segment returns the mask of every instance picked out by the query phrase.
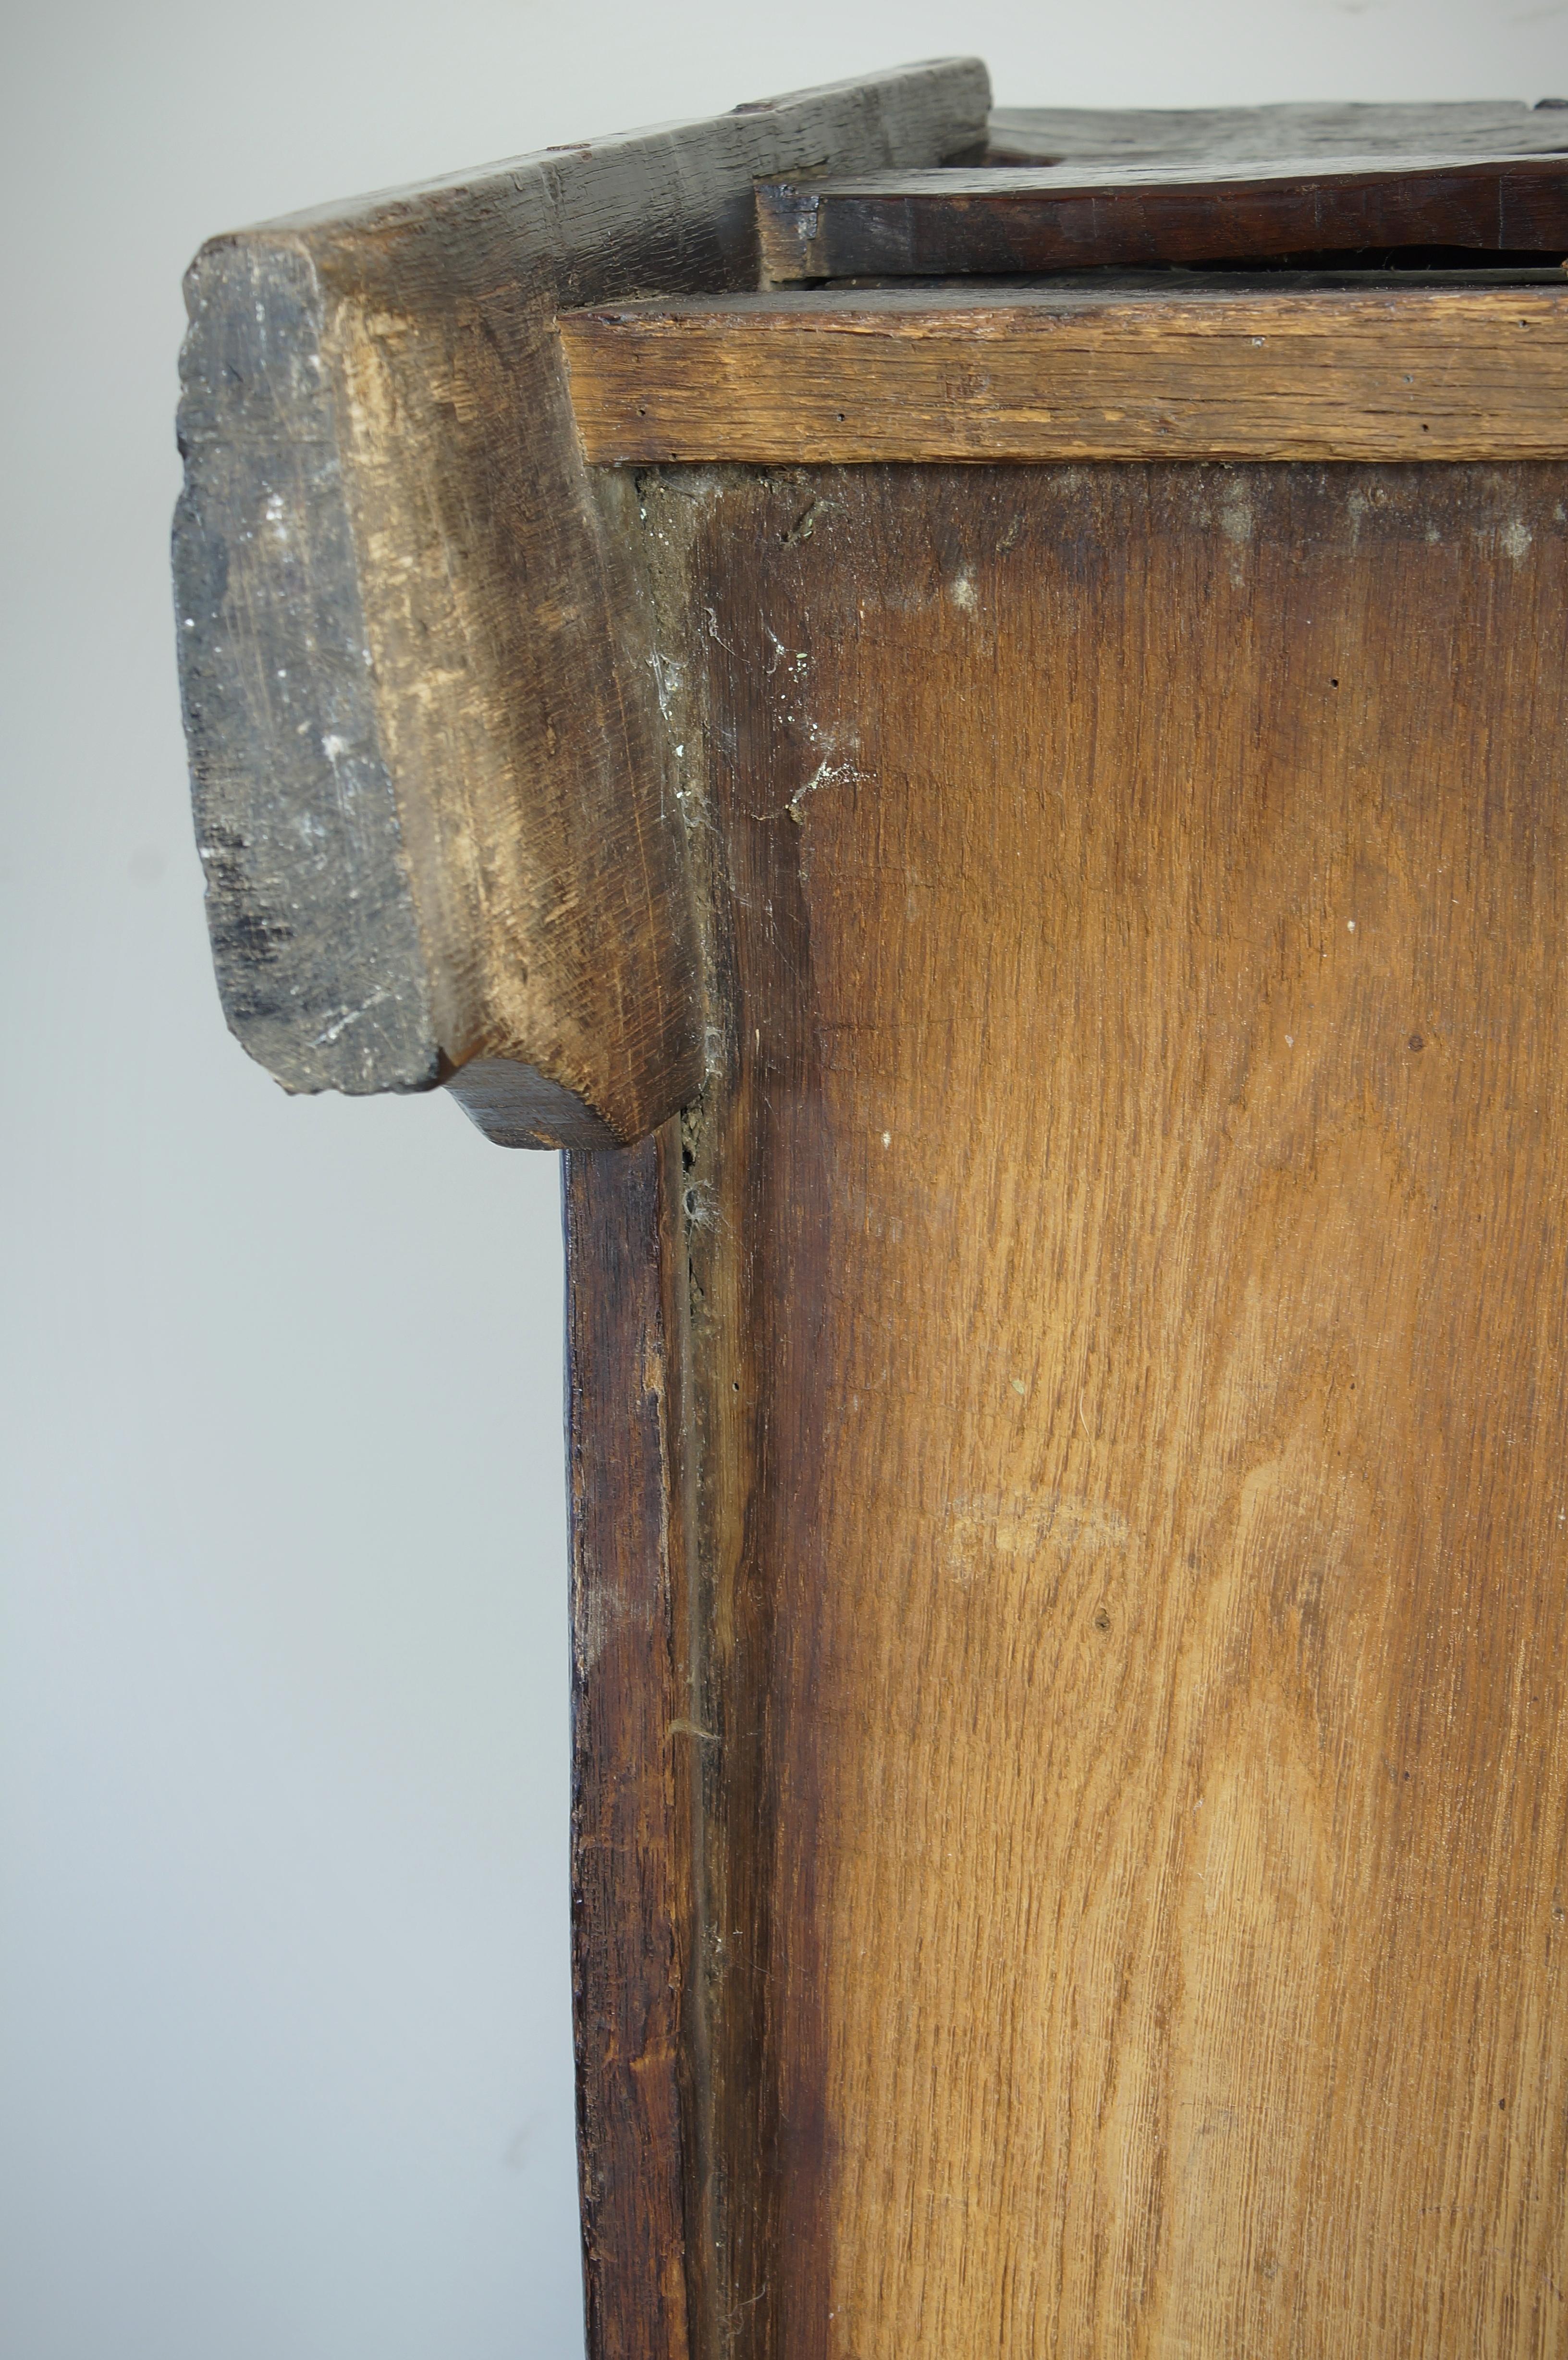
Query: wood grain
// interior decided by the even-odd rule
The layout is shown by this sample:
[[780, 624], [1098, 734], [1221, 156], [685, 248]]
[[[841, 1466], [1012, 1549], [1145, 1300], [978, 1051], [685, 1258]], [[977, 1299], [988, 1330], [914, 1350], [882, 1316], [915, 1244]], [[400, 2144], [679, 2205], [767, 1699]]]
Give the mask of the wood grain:
[[682, 1287], [671, 1293], [681, 1262], [662, 1249], [677, 1229], [681, 1145], [670, 1131], [623, 1153], [573, 1155], [567, 1169], [569, 1489], [573, 1557], [572, 1915], [580, 2169], [588, 2340], [592, 2360], [683, 2360], [713, 2349], [702, 2325], [707, 2283], [701, 2234], [689, 2234], [687, 2210], [697, 2129], [689, 2084], [702, 2039], [684, 2020], [692, 1925], [691, 1707], [681, 1519], [672, 1475], [681, 1415]]
[[191, 267], [180, 432], [187, 475], [174, 535], [179, 634], [195, 803], [220, 989], [238, 1037], [289, 1088], [424, 1088], [476, 1061], [490, 1068], [464, 1095], [501, 1138], [593, 1145], [640, 1137], [691, 1095], [702, 1069], [702, 1004], [676, 774], [659, 712], [645, 625], [618, 546], [603, 531], [572, 426], [553, 323], [556, 307], [637, 292], [711, 290], [756, 281], [753, 179], [762, 172], [939, 161], [981, 137], [989, 91], [983, 67], [959, 60], [783, 99], [703, 123], [574, 148], [212, 240]]
[[691, 1504], [703, 1783], [700, 1849], [715, 2352], [761, 2360], [1021, 2360], [1021, 2355], [1546, 2355], [1568, 2351], [1568, 1745], [1567, 1113], [1568, 686], [1558, 656], [1568, 574], [1568, 468], [1116, 467], [647, 474], [639, 481], [662, 636], [690, 668], [680, 717], [698, 792], [725, 1054], [687, 1133], [683, 1231], [656, 1248], [688, 1299], [691, 1345], [672, 1491]]
[[757, 194], [763, 262], [770, 282], [877, 276], [1008, 275], [1094, 266], [1214, 261], [1353, 249], [1448, 248], [1568, 252], [1568, 157], [1398, 155], [1107, 165], [894, 172], [855, 178], [828, 175], [761, 186]]
[[1026, 165], [1069, 161], [1102, 164], [1249, 161], [1370, 154], [1527, 154], [1556, 150], [1566, 144], [1563, 102], [1489, 101], [1422, 104], [1296, 102], [1253, 107], [1187, 109], [1096, 109], [998, 107], [990, 115], [988, 148], [991, 159]]
[[1119, 292], [1060, 290], [790, 290], [702, 301], [616, 306], [562, 318], [572, 407], [587, 457], [603, 464], [659, 461], [820, 462], [1192, 458], [1465, 459], [1561, 455], [1568, 451], [1568, 288], [1404, 286], [1393, 290], [1305, 292], [1256, 285]]

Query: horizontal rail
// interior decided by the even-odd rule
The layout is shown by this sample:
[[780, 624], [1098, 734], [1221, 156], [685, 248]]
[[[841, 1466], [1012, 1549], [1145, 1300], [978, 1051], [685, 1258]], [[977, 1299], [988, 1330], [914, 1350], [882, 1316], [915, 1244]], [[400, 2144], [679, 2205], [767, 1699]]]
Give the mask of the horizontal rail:
[[806, 290], [626, 305], [561, 317], [572, 408], [587, 460], [599, 464], [660, 462], [821, 463], [1192, 459], [1406, 461], [1568, 456], [1568, 287], [1409, 285], [1307, 293], [1253, 288], [1130, 293], [1062, 290]]

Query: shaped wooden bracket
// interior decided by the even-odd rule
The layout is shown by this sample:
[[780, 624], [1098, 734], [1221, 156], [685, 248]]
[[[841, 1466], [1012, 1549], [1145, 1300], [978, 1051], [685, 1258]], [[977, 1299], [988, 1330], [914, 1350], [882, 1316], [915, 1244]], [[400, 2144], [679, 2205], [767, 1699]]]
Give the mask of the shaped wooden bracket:
[[490, 1137], [505, 1144], [602, 1146], [642, 1138], [692, 1095], [702, 1073], [703, 994], [681, 812], [659, 712], [648, 623], [627, 564], [602, 521], [573, 425], [555, 324], [558, 309], [646, 295], [715, 292], [757, 283], [755, 182], [811, 169], [848, 171], [937, 164], [983, 145], [990, 86], [979, 61], [957, 60], [750, 106], [713, 121], [580, 146], [212, 240], [191, 268], [180, 432], [187, 477], [174, 528], [177, 610], [187, 732], [215, 965], [231, 1029], [289, 1090], [410, 1091], [447, 1083]]

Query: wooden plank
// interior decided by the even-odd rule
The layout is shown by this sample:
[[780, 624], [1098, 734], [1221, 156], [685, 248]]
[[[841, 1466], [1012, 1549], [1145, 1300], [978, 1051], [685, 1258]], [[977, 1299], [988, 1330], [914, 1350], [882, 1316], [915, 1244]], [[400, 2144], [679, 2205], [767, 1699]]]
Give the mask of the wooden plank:
[[769, 280], [1028, 273], [1110, 264], [1199, 263], [1310, 252], [1425, 247], [1563, 254], [1568, 248], [1568, 157], [1354, 156], [1229, 163], [1085, 165], [826, 177], [764, 185], [757, 197], [763, 259]]
[[675, 1488], [691, 1505], [699, 1620], [713, 2241], [722, 2349], [735, 2360], [1033, 2360], [1040, 2354], [1536, 2360], [1563, 2350], [1568, 2265], [1568, 1366], [1561, 1346], [1568, 1292], [1568, 467], [1146, 467], [645, 472], [637, 484], [713, 899], [723, 1054], [686, 1132], [685, 1230], [660, 1247], [692, 1328]]
[[573, 1561], [572, 1912], [580, 2169], [589, 2351], [594, 2360], [685, 2360], [711, 2350], [703, 2318], [708, 2282], [701, 2235], [688, 2230], [688, 2191], [697, 2173], [689, 2083], [693, 2044], [686, 2019], [692, 1948], [691, 1732], [681, 1502], [673, 1481], [681, 1394], [683, 1290], [672, 1295], [670, 1240], [680, 1233], [681, 1139], [669, 1129], [624, 1153], [573, 1155], [567, 1171], [569, 1487]]
[[1216, 287], [1119, 293], [1037, 290], [797, 290], [708, 301], [619, 306], [562, 318], [573, 411], [587, 457], [600, 464], [663, 461], [818, 462], [1195, 458], [1421, 460], [1560, 456], [1568, 449], [1568, 288], [1431, 286], [1301, 293], [1226, 280]]
[[602, 528], [572, 430], [552, 323], [558, 304], [755, 282], [753, 182], [759, 173], [938, 162], [981, 139], [989, 86], [979, 64], [956, 60], [783, 99], [710, 122], [593, 143], [212, 240], [191, 268], [180, 431], [187, 474], [175, 534], [179, 635], [193, 787], [220, 990], [240, 1040], [290, 1089], [420, 1089], [450, 1077], [497, 1138], [593, 1145], [641, 1137], [691, 1093], [702, 1071], [702, 998], [674, 758], [660, 722], [645, 627], [619, 551]]
[[1109, 109], [996, 108], [989, 118], [988, 156], [993, 162], [1045, 165], [1069, 160], [1080, 163], [1201, 163], [1208, 169], [1220, 163], [1371, 154], [1527, 154], [1555, 150], [1565, 145], [1562, 101], [1545, 100], [1532, 107], [1517, 101], [1362, 104], [1296, 102], [1253, 107], [1188, 109]]

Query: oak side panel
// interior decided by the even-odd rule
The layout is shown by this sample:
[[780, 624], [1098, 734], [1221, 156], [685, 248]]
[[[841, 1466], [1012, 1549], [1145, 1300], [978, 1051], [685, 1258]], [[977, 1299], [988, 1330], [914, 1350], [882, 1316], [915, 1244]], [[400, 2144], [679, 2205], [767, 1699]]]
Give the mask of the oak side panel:
[[1456, 459], [1562, 456], [1568, 448], [1568, 286], [1445, 288], [1431, 284], [1282, 293], [1276, 282], [1121, 290], [956, 285], [939, 290], [803, 290], [580, 311], [561, 322], [574, 415], [587, 456], [601, 464], [717, 461], [759, 464], [1169, 458]]
[[704, 1888], [715, 1900], [706, 1981], [721, 2348], [745, 2360], [1023, 2360], [1023, 2355], [1548, 2355], [1568, 2352], [1568, 697], [1561, 655], [1568, 468], [1521, 466], [807, 470], [641, 478], [659, 565], [686, 546], [694, 682], [682, 739], [704, 795], [725, 1059], [687, 1133], [694, 1542], [703, 1603]]

